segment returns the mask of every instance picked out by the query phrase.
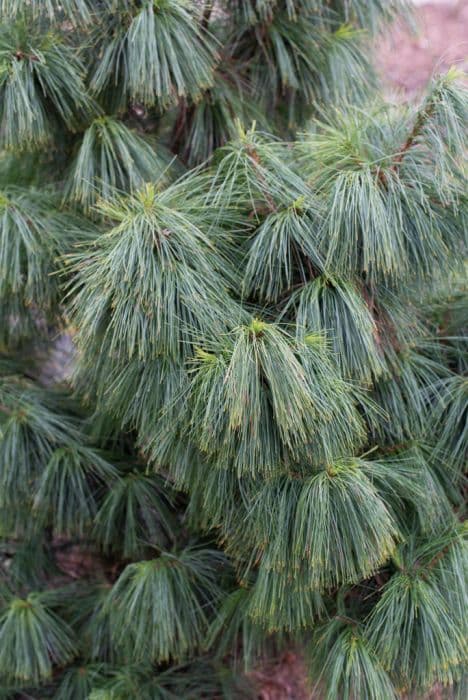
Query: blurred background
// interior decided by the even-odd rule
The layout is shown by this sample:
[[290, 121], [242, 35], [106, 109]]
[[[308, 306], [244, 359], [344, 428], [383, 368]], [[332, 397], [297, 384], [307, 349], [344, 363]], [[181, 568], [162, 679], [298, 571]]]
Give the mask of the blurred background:
[[460, 69], [468, 67], [468, 0], [413, 0], [415, 23], [413, 28], [398, 25], [390, 28], [389, 32], [382, 37], [375, 49], [376, 59], [385, 86], [392, 91], [399, 91], [404, 97], [413, 98], [423, 88], [434, 71], [443, 72], [455, 63]]

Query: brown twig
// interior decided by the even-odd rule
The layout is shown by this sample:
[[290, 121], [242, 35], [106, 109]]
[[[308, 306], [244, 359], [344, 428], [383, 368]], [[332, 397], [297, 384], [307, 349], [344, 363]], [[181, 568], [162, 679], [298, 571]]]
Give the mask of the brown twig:
[[207, 0], [205, 3], [202, 15], [201, 26], [203, 30], [207, 30], [209, 23], [214, 4], [214, 0]]
[[391, 169], [392, 171], [396, 172], [401, 164], [407, 152], [413, 147], [423, 128], [427, 119], [431, 117], [435, 108], [435, 100], [429, 100], [427, 104], [418, 114], [411, 131], [401, 149], [394, 159]]
[[[428, 101], [424, 107], [419, 112], [416, 118], [411, 131], [401, 148], [394, 158], [392, 164], [389, 169], [390, 172], [397, 174], [406, 154], [411, 150], [420, 135], [427, 119], [431, 117], [435, 108], [435, 102], [433, 99]], [[376, 174], [379, 182], [385, 187], [388, 185], [388, 176], [382, 168], [378, 167]]]

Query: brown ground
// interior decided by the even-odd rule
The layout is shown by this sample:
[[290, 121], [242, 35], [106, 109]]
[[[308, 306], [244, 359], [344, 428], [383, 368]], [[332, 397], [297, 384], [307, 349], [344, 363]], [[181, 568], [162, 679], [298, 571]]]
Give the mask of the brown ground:
[[[407, 27], [399, 26], [392, 27], [386, 36], [379, 40], [376, 60], [386, 88], [389, 92], [399, 92], [403, 98], [410, 99], [422, 91], [434, 72], [443, 72], [455, 64], [466, 70], [468, 66], [468, 0], [434, 0], [417, 7], [415, 13], [416, 26], [412, 30]], [[253, 678], [259, 685], [259, 700], [312, 700], [321, 697], [307, 689], [304, 664], [299, 654], [288, 652], [275, 663], [269, 664], [252, 674]], [[438, 700], [442, 694], [435, 688], [429, 700]]]
[[386, 86], [391, 90], [401, 91], [406, 97], [411, 97], [424, 88], [434, 72], [443, 72], [455, 64], [464, 69], [468, 68], [468, 0], [432, 0], [417, 7], [415, 13], [416, 26], [413, 30], [400, 26], [394, 27], [378, 44], [377, 61]]
[[268, 663], [262, 668], [252, 672], [249, 676], [259, 689], [258, 696], [258, 700], [318, 700], [319, 696], [307, 687], [305, 666], [300, 654], [291, 651], [285, 653], [282, 657], [274, 662]]

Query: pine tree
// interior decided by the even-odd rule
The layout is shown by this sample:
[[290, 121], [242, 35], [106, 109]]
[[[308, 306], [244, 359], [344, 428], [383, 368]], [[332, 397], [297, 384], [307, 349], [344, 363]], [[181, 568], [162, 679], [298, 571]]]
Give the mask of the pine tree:
[[[463, 494], [467, 449], [466, 287], [463, 255], [466, 242], [466, 86], [457, 69], [434, 78], [418, 104], [395, 104], [383, 98], [368, 58], [370, 38], [404, 9], [403, 3], [355, 0], [242, 0], [200, 3], [178, 0], [0, 0], [0, 697], [63, 700], [152, 700], [255, 697], [255, 689], [243, 672], [294, 643], [305, 651], [311, 680], [329, 700], [381, 700], [422, 696], [437, 683], [451, 698], [466, 697], [467, 557]], [[40, 363], [59, 332], [74, 339], [73, 375], [50, 386]]]

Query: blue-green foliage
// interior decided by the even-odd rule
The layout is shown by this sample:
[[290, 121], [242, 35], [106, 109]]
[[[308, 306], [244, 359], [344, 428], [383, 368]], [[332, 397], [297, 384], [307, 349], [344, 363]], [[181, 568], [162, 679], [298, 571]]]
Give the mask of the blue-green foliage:
[[[0, 1], [0, 503], [0, 696], [88, 700], [244, 699], [256, 693], [240, 672], [294, 643], [305, 647], [311, 681], [329, 698], [381, 700], [422, 695], [437, 683], [453, 697], [463, 697], [467, 656], [466, 530], [463, 526], [467, 437], [466, 285], [463, 259], [466, 243], [466, 85], [456, 69], [434, 79], [417, 105], [388, 104], [376, 93], [376, 78], [366, 58], [365, 42], [405, 3], [355, 0], [237, 0], [228, 3], [163, 0]], [[60, 331], [73, 340], [72, 372], [58, 388], [41, 368], [48, 340]]]

